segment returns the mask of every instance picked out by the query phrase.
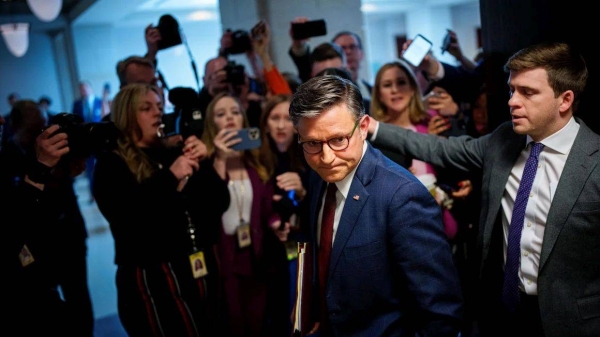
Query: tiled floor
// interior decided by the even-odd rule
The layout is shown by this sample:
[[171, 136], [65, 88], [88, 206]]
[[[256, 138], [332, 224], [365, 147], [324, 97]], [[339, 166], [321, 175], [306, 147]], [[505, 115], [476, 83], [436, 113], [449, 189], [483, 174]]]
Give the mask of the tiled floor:
[[86, 178], [82, 175], [76, 179], [75, 188], [88, 231], [88, 281], [96, 320], [95, 329], [95, 337], [124, 337], [128, 335], [124, 332], [117, 315], [117, 302], [115, 282], [115, 275], [116, 267], [113, 262], [114, 256], [114, 243], [107, 222], [99, 211], [95, 202], [90, 202], [89, 184]]

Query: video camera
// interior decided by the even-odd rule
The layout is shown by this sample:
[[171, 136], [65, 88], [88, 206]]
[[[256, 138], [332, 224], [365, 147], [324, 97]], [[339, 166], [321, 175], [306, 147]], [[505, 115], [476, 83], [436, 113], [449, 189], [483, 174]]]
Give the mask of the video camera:
[[56, 115], [51, 118], [50, 123], [59, 125], [60, 129], [54, 133], [67, 133], [70, 152], [63, 158], [86, 158], [94, 154], [101, 152], [114, 150], [117, 146], [117, 142], [120, 132], [113, 122], [85, 122], [81, 116], [70, 113], [64, 112]]
[[201, 104], [198, 93], [192, 88], [184, 87], [177, 87], [169, 90], [168, 97], [170, 102], [174, 105], [174, 109], [173, 113], [163, 115], [164, 131], [165, 135], [169, 136], [179, 134], [185, 139], [194, 134], [199, 140], [203, 134], [204, 122], [202, 112], [200, 109]]

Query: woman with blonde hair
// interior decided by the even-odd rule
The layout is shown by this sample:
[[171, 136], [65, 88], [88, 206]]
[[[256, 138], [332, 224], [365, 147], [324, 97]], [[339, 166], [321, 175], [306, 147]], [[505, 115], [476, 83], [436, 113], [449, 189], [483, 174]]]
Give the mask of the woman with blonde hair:
[[120, 131], [117, 150], [98, 155], [95, 172], [94, 195], [100, 210], [109, 223], [115, 246], [116, 279], [119, 317], [129, 336], [217, 336], [218, 271], [214, 251], [221, 216], [229, 205], [230, 200], [226, 184], [217, 173], [212, 162], [206, 158], [206, 146], [193, 135], [183, 141], [183, 147], [167, 147], [161, 137], [163, 104], [160, 92], [155, 86], [143, 84], [131, 84], [122, 88], [114, 99], [111, 111], [111, 119]]
[[[425, 105], [417, 79], [411, 67], [401, 60], [384, 64], [377, 73], [371, 100], [371, 117], [381, 122], [393, 124], [416, 132], [438, 134], [448, 129], [448, 125], [436, 111], [428, 111]], [[384, 149], [380, 149], [385, 155], [399, 164], [407, 168], [427, 186], [443, 209], [443, 217], [447, 235], [450, 240], [454, 238], [457, 231], [457, 223], [451, 213], [447, 203], [448, 195], [434, 184], [437, 182], [435, 168], [431, 165], [422, 161], [404, 157], [398, 153]]]

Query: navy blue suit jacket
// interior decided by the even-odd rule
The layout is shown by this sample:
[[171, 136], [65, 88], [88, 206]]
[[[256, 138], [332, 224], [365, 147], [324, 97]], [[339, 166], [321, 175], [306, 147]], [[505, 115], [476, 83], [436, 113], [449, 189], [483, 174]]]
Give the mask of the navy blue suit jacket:
[[[462, 315], [462, 300], [459, 281], [442, 223], [440, 208], [424, 185], [408, 171], [390, 160], [368, 143], [368, 148], [357, 169], [348, 194], [336, 232], [330, 261], [326, 293], [329, 320], [335, 336], [414, 336], [417, 331], [423, 336], [457, 336]], [[326, 182], [317, 177], [310, 200], [311, 234], [316, 235], [317, 219]]]

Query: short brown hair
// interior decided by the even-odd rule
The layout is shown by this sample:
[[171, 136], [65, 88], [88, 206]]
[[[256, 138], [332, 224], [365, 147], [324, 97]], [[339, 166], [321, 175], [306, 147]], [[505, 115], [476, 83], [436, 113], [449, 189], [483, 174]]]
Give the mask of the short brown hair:
[[117, 63], [116, 71], [120, 82], [120, 86], [122, 87], [128, 84], [127, 81], [126, 71], [127, 67], [131, 64], [137, 64], [155, 69], [155, 65], [147, 58], [133, 55]]
[[568, 90], [572, 90], [574, 94], [573, 112], [575, 112], [583, 92], [587, 84], [588, 72], [585, 61], [581, 55], [571, 46], [565, 43], [557, 42], [543, 43], [524, 48], [512, 55], [504, 66], [505, 72], [517, 72], [539, 68], [546, 70], [549, 84], [552, 88], [556, 97]]
[[323, 112], [339, 104], [344, 103], [352, 114], [356, 121], [365, 115], [362, 96], [357, 86], [350, 81], [335, 75], [323, 75], [311, 79], [299, 86], [297, 91], [294, 94], [290, 106], [290, 116], [295, 127], [297, 127], [300, 118], [314, 118], [318, 116]]

